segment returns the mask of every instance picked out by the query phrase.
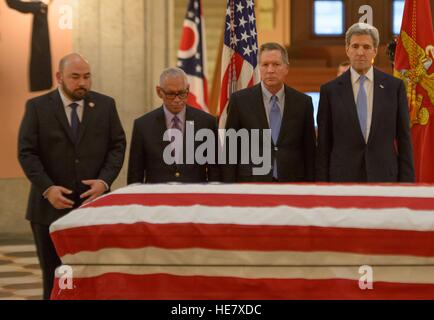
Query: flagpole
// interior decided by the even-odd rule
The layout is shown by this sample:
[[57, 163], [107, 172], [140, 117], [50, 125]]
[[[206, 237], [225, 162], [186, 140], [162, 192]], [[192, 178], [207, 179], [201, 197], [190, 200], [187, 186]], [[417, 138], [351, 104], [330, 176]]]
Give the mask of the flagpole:
[[210, 113], [216, 116], [218, 116], [218, 108], [219, 100], [221, 85], [221, 63], [223, 48], [224, 37], [224, 33], [222, 33], [220, 38], [218, 55], [217, 55], [215, 67], [213, 74], [213, 81], [210, 96], [210, 100], [209, 107]]

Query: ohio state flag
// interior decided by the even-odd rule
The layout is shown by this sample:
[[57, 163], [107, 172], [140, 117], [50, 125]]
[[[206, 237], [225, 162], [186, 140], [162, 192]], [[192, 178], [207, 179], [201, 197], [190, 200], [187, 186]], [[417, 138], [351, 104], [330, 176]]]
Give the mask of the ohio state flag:
[[432, 20], [429, 0], [406, 0], [404, 10], [402, 25], [395, 55], [395, 66], [394, 75], [404, 80], [407, 90], [407, 95], [409, 103], [410, 121], [414, 152], [415, 170], [416, 182], [434, 182], [434, 67], [433, 63], [434, 55], [434, 34], [432, 24]]
[[190, 88], [190, 93], [186, 104], [202, 110], [208, 112], [208, 92], [207, 75], [206, 54], [205, 31], [204, 20], [202, 14], [201, 0], [190, 0], [183, 26], [183, 30], [178, 53], [178, 59], [177, 66], [185, 71], [188, 77]]

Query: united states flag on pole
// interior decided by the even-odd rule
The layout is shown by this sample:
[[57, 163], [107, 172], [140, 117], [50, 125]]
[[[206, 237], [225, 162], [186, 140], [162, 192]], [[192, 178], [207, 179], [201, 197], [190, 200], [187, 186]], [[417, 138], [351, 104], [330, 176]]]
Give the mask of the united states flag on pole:
[[219, 113], [220, 117], [219, 126], [224, 129], [227, 116], [227, 107], [229, 100], [231, 94], [236, 91], [253, 85], [259, 82], [259, 77], [257, 59], [258, 47], [256, 27], [256, 21], [254, 9], [254, 0], [227, 0], [227, 6], [221, 69], [221, 88], [219, 106]]
[[187, 73], [190, 86], [190, 93], [187, 102], [187, 104], [204, 111], [209, 112], [208, 107], [208, 91], [207, 76], [206, 53], [206, 44], [204, 36], [205, 32], [205, 25], [202, 13], [201, 0], [190, 0], [183, 26], [183, 31], [178, 52], [178, 60], [177, 65]]

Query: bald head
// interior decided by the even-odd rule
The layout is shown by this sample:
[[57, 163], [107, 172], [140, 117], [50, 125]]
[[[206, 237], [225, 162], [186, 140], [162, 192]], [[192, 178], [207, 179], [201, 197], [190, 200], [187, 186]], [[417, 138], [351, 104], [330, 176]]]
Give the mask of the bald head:
[[59, 70], [56, 74], [57, 80], [62, 91], [70, 100], [75, 101], [82, 100], [89, 91], [91, 87], [91, 77], [90, 66], [87, 60], [81, 55], [77, 53], [73, 53], [67, 55], [60, 60], [59, 65]]
[[63, 73], [64, 70], [67, 65], [73, 63], [83, 63], [88, 65], [90, 70], [90, 66], [89, 63], [85, 57], [78, 53], [72, 53], [63, 57], [59, 62], [59, 67], [58, 65], [59, 71], [59, 72]]

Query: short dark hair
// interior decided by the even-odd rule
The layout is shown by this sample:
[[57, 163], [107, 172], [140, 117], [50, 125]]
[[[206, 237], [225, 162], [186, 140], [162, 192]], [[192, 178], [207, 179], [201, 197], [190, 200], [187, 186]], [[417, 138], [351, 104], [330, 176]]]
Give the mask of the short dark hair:
[[289, 64], [289, 59], [287, 51], [283, 46], [277, 43], [273, 42], [267, 42], [269, 43], [265, 43], [260, 46], [259, 55], [259, 60], [262, 53], [262, 52], [267, 51], [277, 50], [281, 52], [283, 62], [286, 64]]

